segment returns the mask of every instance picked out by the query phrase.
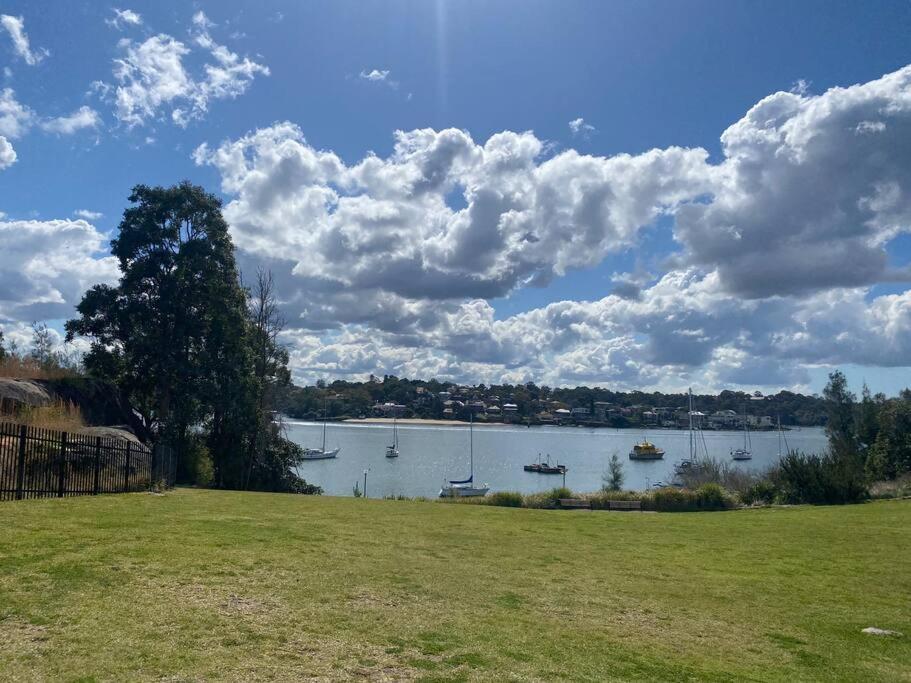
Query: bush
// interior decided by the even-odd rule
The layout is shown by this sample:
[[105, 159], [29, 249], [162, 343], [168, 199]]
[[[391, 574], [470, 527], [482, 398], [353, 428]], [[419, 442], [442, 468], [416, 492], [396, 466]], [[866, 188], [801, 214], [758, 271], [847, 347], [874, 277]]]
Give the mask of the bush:
[[192, 439], [186, 447], [184, 458], [180, 460], [180, 470], [178, 474], [178, 480], [200, 487], [210, 487], [214, 481], [214, 465], [208, 449], [199, 439]]
[[[668, 488], [657, 489], [650, 494], [651, 505], [648, 509], [665, 512], [672, 512], [693, 511], [698, 509], [695, 500], [693, 492], [681, 489], [668, 487]], [[645, 509], [645, 500], [642, 505]]]
[[774, 503], [779, 496], [779, 491], [774, 482], [769, 479], [761, 479], [739, 494], [741, 502], [745, 505], [762, 504], [768, 505]]
[[715, 483], [708, 483], [701, 486], [694, 492], [695, 502], [698, 508], [702, 510], [722, 510], [732, 507], [732, 502], [722, 487]]
[[563, 487], [558, 487], [546, 492], [526, 495], [524, 501], [524, 506], [530, 508], [536, 508], [551, 509], [559, 507], [559, 500], [562, 498], [573, 498], [574, 494], [570, 489]]
[[522, 507], [524, 502], [522, 494], [518, 492], [508, 491], [497, 491], [482, 499], [485, 504], [493, 506], [512, 507]]
[[840, 504], [858, 502], [870, 496], [864, 481], [863, 469], [851, 457], [830, 455], [807, 455], [794, 451], [781, 458], [777, 476], [784, 502], [798, 504], [802, 503], [815, 504]]
[[591, 503], [592, 509], [599, 510], [605, 510], [609, 509], [608, 501], [622, 501], [641, 500], [648, 494], [642, 494], [631, 491], [607, 491], [603, 490], [599, 492], [582, 496]]

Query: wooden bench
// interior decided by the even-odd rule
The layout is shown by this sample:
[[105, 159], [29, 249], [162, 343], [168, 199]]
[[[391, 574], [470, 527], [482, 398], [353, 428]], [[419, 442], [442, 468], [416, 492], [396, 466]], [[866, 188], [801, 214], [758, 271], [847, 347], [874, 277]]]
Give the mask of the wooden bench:
[[608, 510], [641, 510], [641, 501], [635, 500], [630, 500], [626, 501], [608, 501]]
[[591, 505], [590, 501], [582, 499], [559, 499], [560, 507], [567, 509], [591, 509]]

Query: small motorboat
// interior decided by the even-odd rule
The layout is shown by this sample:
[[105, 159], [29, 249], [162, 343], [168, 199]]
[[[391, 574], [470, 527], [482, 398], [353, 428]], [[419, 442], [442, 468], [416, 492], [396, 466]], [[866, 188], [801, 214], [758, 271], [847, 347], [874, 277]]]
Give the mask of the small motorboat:
[[628, 457], [633, 460], [655, 460], [662, 459], [666, 452], [645, 439], [642, 442], [635, 444]]
[[545, 474], [565, 474], [567, 470], [567, 466], [560, 464], [550, 465], [549, 460], [549, 454], [545, 461], [540, 461], [540, 453], [539, 456], [539, 462], [523, 466], [524, 471]]

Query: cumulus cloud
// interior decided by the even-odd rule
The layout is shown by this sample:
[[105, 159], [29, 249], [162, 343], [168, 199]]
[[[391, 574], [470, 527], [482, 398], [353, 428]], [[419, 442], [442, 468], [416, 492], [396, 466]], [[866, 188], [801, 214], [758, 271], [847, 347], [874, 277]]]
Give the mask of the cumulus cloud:
[[[385, 371], [464, 379], [524, 377], [556, 383], [597, 382], [650, 387], [696, 384], [796, 384], [807, 381], [806, 364], [863, 363], [885, 366], [907, 365], [911, 356], [910, 293], [869, 298], [871, 284], [907, 279], [907, 270], [888, 264], [888, 242], [911, 227], [908, 196], [911, 173], [911, 66], [865, 84], [810, 95], [806, 86], [766, 97], [721, 135], [723, 158], [711, 164], [704, 149], [660, 148], [636, 155], [592, 156], [569, 150], [552, 156], [535, 134], [505, 131], [479, 143], [459, 129], [398, 131], [389, 157], [370, 155], [349, 165], [333, 152], [312, 147], [297, 127], [286, 121], [193, 153], [196, 163], [216, 167], [229, 200], [225, 210], [243, 262], [267, 264], [275, 271], [298, 346], [293, 356], [299, 372], [311, 375]], [[616, 273], [607, 297], [591, 302], [566, 301], [499, 320], [489, 301], [523, 287], [543, 285], [570, 270], [598, 266], [608, 255], [635, 249], [661, 215], [671, 222], [679, 250], [665, 254], [664, 274]]]
[[69, 135], [86, 128], [96, 128], [102, 123], [101, 118], [97, 111], [87, 106], [83, 106], [69, 115], [44, 120], [39, 124], [43, 131], [64, 135]]
[[845, 88], [833, 88], [818, 96], [781, 92], [765, 97], [721, 136], [724, 159], [710, 202], [688, 204], [677, 213], [676, 235], [685, 246], [690, 262], [708, 268], [716, 268], [726, 289], [736, 295], [756, 298], [819, 291], [835, 287], [860, 287], [887, 280], [910, 280], [909, 273], [889, 266], [886, 249], [889, 240], [911, 228], [911, 66], [873, 81]]
[[[609, 254], [634, 246], [639, 231], [687, 198], [707, 191], [712, 173], [705, 165], [705, 150], [656, 149], [638, 156], [592, 157], [570, 151], [544, 159], [544, 144], [531, 133], [502, 132], [479, 144], [466, 132], [457, 129], [397, 131], [394, 150], [387, 159], [371, 155], [349, 167], [334, 153], [314, 149], [294, 124], [281, 123], [211, 149], [203, 144], [193, 155], [198, 164], [209, 164], [220, 170], [224, 191], [236, 197], [225, 207], [238, 247], [259, 256], [288, 262], [309, 291], [321, 294], [311, 299], [307, 314], [319, 318], [321, 299], [331, 311], [339, 307], [331, 298], [343, 293], [376, 300], [371, 308], [383, 317], [389, 306], [399, 306], [408, 320], [415, 311], [404, 303], [415, 300], [455, 300], [473, 297], [490, 298], [505, 295], [518, 286], [542, 285], [571, 268], [593, 267]], [[451, 196], [460, 194], [464, 208], [450, 208]]]
[[21, 321], [55, 319], [72, 315], [74, 307], [88, 287], [99, 282], [114, 282], [118, 273], [116, 258], [105, 255], [108, 250], [105, 237], [85, 220], [0, 220], [0, 242], [5, 246], [0, 252], [0, 318]]
[[123, 56], [114, 60], [113, 74], [117, 85], [97, 82], [92, 89], [104, 98], [113, 98], [116, 118], [130, 128], [167, 116], [179, 126], [186, 126], [190, 121], [202, 118], [208, 110], [211, 100], [232, 99], [244, 93], [257, 75], [269, 75], [268, 67], [238, 55], [214, 40], [208, 30], [213, 25], [200, 10], [193, 18], [196, 33], [193, 37], [192, 45], [204, 51], [210, 61], [203, 64], [199, 75], [192, 74], [185, 62], [189, 55], [195, 55], [193, 48], [167, 34], [158, 34], [138, 43], [125, 38], [118, 43]]
[[29, 39], [24, 29], [24, 21], [23, 17], [16, 17], [9, 15], [0, 15], [0, 26], [9, 34], [15, 53], [29, 65], [33, 66], [39, 63], [51, 53], [48, 50], [43, 48], [32, 49], [30, 45]]
[[140, 14], [132, 10], [128, 9], [123, 10], [116, 8], [112, 8], [113, 17], [105, 20], [105, 23], [119, 30], [127, 26], [138, 26], [142, 24], [142, 19]]
[[10, 139], [16, 139], [24, 135], [33, 124], [35, 117], [34, 113], [31, 109], [17, 101], [14, 91], [10, 88], [0, 89], [0, 134]]
[[[0, 135], [0, 170], [6, 169], [17, 161], [17, 155], [11, 143], [4, 136]], [[0, 214], [0, 219], [2, 219], [2, 214]]]

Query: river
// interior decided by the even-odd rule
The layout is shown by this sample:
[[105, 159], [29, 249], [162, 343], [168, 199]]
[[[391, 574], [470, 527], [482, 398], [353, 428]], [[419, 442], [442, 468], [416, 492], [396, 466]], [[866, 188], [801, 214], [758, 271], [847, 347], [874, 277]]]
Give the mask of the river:
[[[625, 475], [624, 488], [640, 490], [657, 481], [670, 482], [673, 462], [688, 456], [688, 431], [655, 429], [646, 436], [667, 453], [662, 461], [629, 461], [629, 449], [644, 436], [642, 430], [589, 429], [577, 427], [521, 427], [505, 425], [486, 425], [473, 428], [475, 483], [488, 483], [492, 491], [507, 490], [528, 493], [546, 490], [562, 484], [562, 476], [525, 472], [522, 467], [550, 454], [550, 462], [567, 465], [566, 486], [580, 493], [599, 490], [612, 453], [620, 455]], [[354, 423], [330, 423], [327, 428], [327, 448], [342, 448], [336, 459], [304, 462], [297, 471], [308, 482], [321, 486], [328, 495], [350, 496], [357, 481], [363, 489], [364, 470], [368, 468], [367, 493], [371, 498], [394, 495], [435, 497], [446, 479], [464, 479], [469, 473], [469, 427], [455, 426], [398, 424], [400, 457], [392, 459], [385, 458], [385, 446], [392, 442], [392, 426], [388, 424]], [[752, 460], [735, 463], [738, 468], [763, 471], [778, 460], [779, 435], [773, 431], [750, 433]], [[743, 432], [706, 431], [697, 434], [702, 455], [702, 436], [709, 456], [730, 461], [730, 449], [743, 447]], [[797, 428], [783, 433], [790, 448], [812, 453], [823, 451], [827, 442], [822, 428]], [[288, 438], [303, 446], [320, 447], [322, 424], [288, 420], [284, 422]]]

